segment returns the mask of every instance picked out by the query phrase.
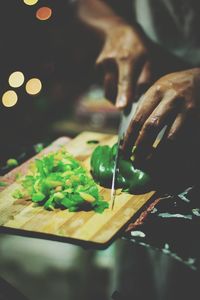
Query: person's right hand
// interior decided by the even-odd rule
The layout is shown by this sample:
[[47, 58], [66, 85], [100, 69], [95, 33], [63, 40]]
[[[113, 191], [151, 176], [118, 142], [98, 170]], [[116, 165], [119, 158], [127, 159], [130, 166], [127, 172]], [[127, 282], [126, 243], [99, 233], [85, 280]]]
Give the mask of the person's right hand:
[[109, 29], [106, 34], [104, 46], [97, 60], [97, 66], [101, 65], [104, 69], [104, 80], [105, 94], [108, 99], [116, 103], [117, 108], [122, 109], [126, 107], [131, 102], [135, 100], [137, 91], [138, 85], [144, 85], [149, 86], [153, 79], [153, 76], [151, 68], [151, 62], [148, 47], [143, 35], [128, 25], [124, 24], [120, 24]]

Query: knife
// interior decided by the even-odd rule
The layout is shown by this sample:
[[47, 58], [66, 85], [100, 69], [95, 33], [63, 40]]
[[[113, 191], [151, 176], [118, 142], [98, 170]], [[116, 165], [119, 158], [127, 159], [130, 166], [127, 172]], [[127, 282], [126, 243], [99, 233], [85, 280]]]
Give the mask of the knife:
[[114, 209], [116, 194], [116, 174], [118, 171], [119, 154], [121, 145], [122, 145], [125, 134], [128, 128], [132, 118], [136, 110], [138, 103], [139, 102], [132, 102], [121, 114], [121, 119], [118, 132], [117, 148], [117, 152], [115, 158], [114, 164], [112, 181], [111, 188], [111, 206], [112, 210]]
[[[116, 174], [118, 171], [119, 154], [121, 145], [122, 145], [125, 134], [134, 115], [138, 106], [142, 101], [143, 99], [143, 94], [136, 103], [135, 101], [124, 110], [121, 114], [121, 119], [118, 132], [117, 151], [115, 158], [114, 165], [112, 181], [111, 188], [111, 204], [112, 210], [114, 209], [116, 194]], [[152, 145], [154, 149], [157, 148], [160, 143], [167, 132], [168, 127], [167, 125], [162, 128], [154, 142], [154, 144]]]

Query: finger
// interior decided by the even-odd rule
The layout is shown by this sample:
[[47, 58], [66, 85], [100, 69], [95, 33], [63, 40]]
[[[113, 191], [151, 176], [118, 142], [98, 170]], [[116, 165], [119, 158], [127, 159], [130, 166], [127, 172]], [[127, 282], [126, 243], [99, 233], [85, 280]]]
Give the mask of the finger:
[[170, 99], [167, 94], [162, 100], [146, 121], [143, 126], [141, 130], [135, 143], [136, 150], [135, 153], [135, 159], [138, 160], [143, 160], [147, 158], [151, 153], [153, 149], [153, 145], [158, 135], [165, 125], [167, 125], [171, 124], [174, 120], [176, 116], [178, 111], [179, 103], [175, 101], [172, 101], [175, 99]]
[[111, 71], [107, 71], [104, 77], [104, 81], [105, 97], [109, 100], [114, 103], [117, 95], [117, 75], [116, 73]]
[[128, 106], [128, 104], [134, 101], [135, 95], [135, 90], [138, 77], [141, 71], [145, 61], [145, 57], [141, 56], [141, 57], [136, 60], [137, 61], [131, 61], [133, 62], [121, 60], [117, 62], [118, 66], [118, 92], [116, 102], [116, 107], [120, 109], [123, 109]]
[[115, 103], [115, 102], [117, 95], [117, 82], [118, 78], [117, 73], [117, 68], [115, 60], [111, 58], [106, 58], [105, 60], [105, 56], [102, 54], [101, 53], [98, 59], [97, 58], [96, 66], [101, 67], [102, 74], [104, 81], [104, 83], [105, 97], [112, 102]]
[[170, 128], [167, 136], [167, 140], [171, 142], [173, 142], [177, 140], [180, 136], [181, 134], [187, 119], [185, 114], [181, 113], [179, 113], [176, 118], [172, 125], [171, 124], [171, 128]]
[[156, 87], [156, 89], [153, 85], [142, 97], [140, 101], [139, 106], [136, 112], [131, 121], [127, 131], [125, 135], [122, 147], [122, 152], [123, 150], [124, 155], [129, 156], [131, 152], [132, 148], [136, 141], [138, 137], [138, 135], [142, 127], [147, 119], [154, 110], [160, 101], [161, 101], [162, 97], [161, 91]]

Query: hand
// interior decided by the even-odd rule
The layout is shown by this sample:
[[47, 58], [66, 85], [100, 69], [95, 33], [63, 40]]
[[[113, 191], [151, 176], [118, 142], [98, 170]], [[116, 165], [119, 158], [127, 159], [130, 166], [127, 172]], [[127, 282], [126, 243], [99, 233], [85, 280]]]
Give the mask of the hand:
[[121, 109], [127, 106], [131, 102], [133, 101], [136, 95], [136, 88], [138, 84], [148, 84], [152, 81], [151, 66], [150, 61], [148, 56], [149, 52], [144, 38], [135, 30], [131, 27], [125, 24], [119, 24], [115, 26], [107, 31], [104, 46], [97, 60], [97, 65], [103, 65], [104, 69], [104, 84], [106, 97], [114, 102], [116, 100], [116, 106]]
[[136, 29], [126, 24], [118, 22], [120, 23], [112, 26], [108, 26], [108, 29], [104, 32], [105, 38], [105, 42], [102, 50], [96, 62], [97, 66], [103, 66], [104, 72], [104, 80], [105, 94], [108, 99], [116, 103], [117, 108], [122, 109], [128, 106], [129, 103], [136, 101], [143, 92], [157, 79], [161, 76], [170, 72], [182, 69], [184, 65], [182, 61], [176, 58], [159, 47], [146, 38], [143, 32], [138, 28]]
[[[174, 145], [179, 143], [183, 146], [181, 152], [184, 152], [183, 147], [188, 150], [188, 144], [191, 149], [189, 158], [189, 153], [185, 153], [185, 160], [192, 158], [192, 151], [194, 151], [193, 142], [199, 141], [200, 109], [200, 68], [190, 69], [190, 70], [173, 73], [162, 77], [145, 93], [128, 129], [124, 140], [123, 149], [124, 152], [129, 152], [133, 145], [135, 149], [134, 155], [136, 163], [142, 164], [145, 160], [150, 159], [154, 152], [153, 145], [158, 134], [166, 124], [168, 128], [162, 140], [162, 144], [169, 145]], [[178, 157], [174, 157], [175, 161]]]

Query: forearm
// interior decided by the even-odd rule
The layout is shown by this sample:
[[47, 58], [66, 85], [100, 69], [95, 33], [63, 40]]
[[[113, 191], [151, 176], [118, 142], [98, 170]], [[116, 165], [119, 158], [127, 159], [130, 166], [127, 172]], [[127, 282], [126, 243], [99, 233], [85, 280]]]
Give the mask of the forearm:
[[81, 21], [88, 26], [92, 28], [102, 34], [106, 34], [108, 32], [115, 26], [126, 24], [126, 22], [112, 10], [110, 6], [109, 6], [104, 2], [100, 0], [78, 0], [78, 16]]

